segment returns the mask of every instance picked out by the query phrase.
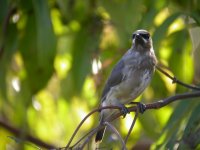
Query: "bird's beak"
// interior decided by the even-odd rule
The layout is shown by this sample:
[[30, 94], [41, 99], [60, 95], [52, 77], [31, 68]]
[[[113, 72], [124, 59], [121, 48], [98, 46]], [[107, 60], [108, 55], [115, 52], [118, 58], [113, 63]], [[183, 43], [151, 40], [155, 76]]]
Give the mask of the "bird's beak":
[[135, 39], [135, 44], [138, 45], [144, 45], [145, 43], [144, 39], [143, 38], [143, 37], [138, 34], [136, 34]]

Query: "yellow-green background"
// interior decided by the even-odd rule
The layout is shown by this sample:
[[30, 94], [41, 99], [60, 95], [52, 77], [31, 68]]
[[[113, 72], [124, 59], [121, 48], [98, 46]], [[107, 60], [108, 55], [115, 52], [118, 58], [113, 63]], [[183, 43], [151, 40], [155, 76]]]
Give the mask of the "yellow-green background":
[[[0, 125], [0, 149], [35, 149], [35, 145], [28, 142], [23, 142], [24, 135], [29, 134], [33, 136], [57, 147], [64, 147], [67, 143], [73, 132], [84, 116], [92, 110], [98, 107], [100, 95], [105, 82], [113, 66], [128, 49], [131, 45], [131, 36], [134, 31], [138, 29], [146, 29], [151, 33], [154, 45], [154, 49], [158, 60], [171, 69], [170, 73], [185, 82], [190, 84], [199, 82], [200, 50], [200, 2], [197, 0], [189, 0], [185, 1], [177, 0], [172, 1], [140, 0], [0, 0], [0, 119], [21, 131], [21, 136], [17, 137]], [[199, 110], [200, 105], [199, 98], [192, 101], [189, 99], [186, 101], [173, 103], [159, 110], [148, 111], [139, 117], [127, 144], [128, 149], [139, 143], [145, 144], [151, 143], [151, 149], [163, 149], [167, 148], [172, 149], [177, 147], [186, 149], [192, 145], [196, 147], [200, 144], [200, 137], [199, 120], [200, 114]], [[137, 98], [146, 104], [175, 94], [190, 91], [187, 89], [175, 84], [160, 73], [156, 72], [150, 85], [141, 97]], [[79, 131], [74, 142], [98, 124], [98, 116], [93, 115], [84, 125]], [[120, 119], [118, 126], [119, 130], [123, 137], [127, 134], [133, 115], [127, 115], [126, 119]], [[119, 141], [113, 141], [108, 139], [102, 147], [117, 149], [121, 146]]]

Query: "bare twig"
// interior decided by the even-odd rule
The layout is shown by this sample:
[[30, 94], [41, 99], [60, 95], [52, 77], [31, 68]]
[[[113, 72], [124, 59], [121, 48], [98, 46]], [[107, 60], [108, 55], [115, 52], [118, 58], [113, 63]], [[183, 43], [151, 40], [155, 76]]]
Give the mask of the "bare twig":
[[82, 140], [88, 136], [95, 130], [97, 130], [97, 128], [99, 129], [101, 127], [99, 126], [96, 128], [95, 128], [90, 131], [80, 138], [75, 144], [70, 147], [70, 149], [72, 149], [79, 144]]
[[[146, 105], [146, 111], [152, 109], [158, 109], [163, 107], [175, 101], [182, 100], [189, 98], [191, 98], [200, 97], [200, 91], [195, 91], [197, 92], [191, 92], [180, 94], [175, 95], [164, 99], [153, 103], [147, 104]], [[116, 106], [108, 106], [100, 108], [94, 110], [87, 115], [81, 122], [75, 131], [67, 145], [65, 149], [69, 149], [69, 145], [70, 145], [74, 137], [80, 128], [87, 118], [93, 114], [94, 113], [100, 111], [104, 109], [119, 109], [120, 111], [120, 107]], [[45, 143], [36, 138], [33, 137], [29, 135], [27, 135], [27, 140], [39, 146], [46, 148], [55, 148], [55, 146]], [[12, 127], [4, 122], [0, 120], [0, 126], [1, 126], [5, 128], [11, 132], [17, 137], [20, 132], [19, 130]], [[109, 122], [110, 122], [118, 118], [124, 114], [121, 111], [114, 116], [113, 117]], [[136, 112], [138, 107], [136, 106], [127, 107], [130, 112]], [[93, 132], [89, 134], [91, 140], [91, 138], [97, 131], [97, 129], [99, 129], [103, 126], [100, 126], [94, 130], [91, 131]], [[88, 141], [87, 139], [86, 144]]]
[[80, 128], [86, 120], [86, 119], [90, 117], [93, 113], [98, 112], [104, 109], [120, 109], [120, 107], [116, 106], [105, 106], [107, 107], [103, 107], [95, 109], [89, 113], [89, 114], [85, 116], [76, 129], [73, 134], [68, 143], [69, 144], [67, 144], [65, 149], [67, 150], [69, 148], [72, 141], [75, 136]]
[[[156, 69], [165, 75], [173, 81], [172, 83], [177, 83], [183, 86], [194, 90], [198, 90], [198, 92], [192, 92], [188, 93], [178, 94], [174, 96], [169, 97], [165, 99], [152, 103], [146, 105], [146, 110], [151, 109], [156, 109], [161, 108], [167, 105], [172, 102], [177, 101], [175, 100], [180, 100], [188, 98], [199, 97], [200, 95], [200, 87], [195, 86], [184, 83], [180, 81], [175, 77], [173, 77], [167, 73], [167, 72], [162, 69], [161, 68], [161, 67], [169, 70], [169, 69], [161, 64], [162, 65], [157, 64], [159, 65], [156, 65]], [[94, 110], [87, 115], [81, 122], [76, 129], [69, 141], [65, 149], [68, 149], [73, 139], [77, 133], [80, 128], [88, 117], [90, 117], [93, 113], [98, 112], [104, 109], [119, 109], [120, 111], [120, 107], [116, 106], [105, 106], [107, 107], [102, 107]], [[128, 107], [128, 110], [131, 112], [136, 112], [131, 126], [127, 135], [125, 139], [125, 143], [126, 143], [132, 130], [134, 126], [139, 113], [137, 108], [139, 108], [136, 106], [131, 106], [133, 107]], [[80, 143], [87, 135], [88, 137], [84, 142], [82, 145], [82, 149], [84, 146], [93, 135], [97, 130], [95, 129], [91, 131], [85, 135], [76, 143], [71, 147], [73, 147]], [[109, 122], [111, 122], [116, 119], [122, 115], [123, 115], [123, 112], [120, 112], [116, 114], [111, 118], [110, 118]], [[107, 122], [106, 124], [108, 127], [109, 123]], [[97, 127], [101, 127], [104, 125], [100, 125]]]
[[123, 150], [127, 150], [126, 149], [125, 143], [121, 136], [115, 127], [108, 122], [103, 123], [108, 127], [117, 135], [119, 140], [121, 141], [122, 147]]
[[[191, 92], [180, 94], [175, 95], [153, 103], [146, 104], [146, 111], [152, 109], [158, 109], [163, 107], [175, 101], [179, 100], [183, 100], [189, 98], [191, 98], [200, 97], [200, 91], [195, 91], [197, 92]], [[120, 107], [116, 106], [105, 106], [107, 107], [102, 107], [94, 110], [92, 111], [84, 118], [76, 129], [74, 133], [71, 138], [66, 147], [66, 149], [68, 149], [74, 137], [80, 128], [87, 118], [93, 114], [94, 113], [100, 111], [104, 109], [119, 109], [120, 111]], [[82, 145], [80, 149], [84, 147], [87, 143], [97, 131], [97, 128], [96, 128], [90, 132], [87, 138]], [[116, 119], [123, 115], [123, 112], [118, 111], [120, 112], [118, 113], [117, 113], [108, 121], [111, 122]], [[127, 109], [131, 112], [137, 112], [138, 108], [138, 106], [132, 106]], [[132, 125], [133, 127], [130, 127], [133, 128], [134, 126], [135, 122], [137, 118], [138, 117], [134, 117], [134, 119]], [[99, 125], [98, 128], [99, 129], [103, 127], [102, 125]], [[127, 141], [128, 137], [126, 137], [125, 141]], [[132, 129], [129, 131], [130, 133]], [[77, 141], [76, 146], [78, 143]], [[80, 140], [79, 141], [80, 143]]]
[[190, 92], [179, 94], [175, 94], [177, 95], [171, 96], [169, 97], [164, 99], [157, 102], [151, 103], [146, 105], [146, 109], [158, 109], [163, 107], [169, 104], [170, 103], [171, 103], [178, 100], [184, 100], [188, 98], [191, 98], [200, 97], [200, 91], [195, 91], [197, 92]]
[[[163, 107], [175, 101], [182, 100], [186, 100], [184, 99], [191, 98], [200, 97], [200, 91], [195, 91], [197, 92], [190, 92], [179, 94], [172, 96], [169, 97], [162, 100], [157, 101], [157, 102], [146, 104], [145, 103], [146, 108], [145, 106], [145, 111], [153, 109], [158, 109]], [[118, 118], [123, 115], [123, 112], [121, 112], [117, 113], [114, 117], [113, 115], [113, 118], [111, 118], [111, 121], [116, 120], [114, 119]], [[137, 106], [130, 106], [132, 107], [128, 107], [128, 111], [131, 112], [136, 112], [137, 110]]]
[[71, 149], [78, 145], [82, 140], [88, 136], [90, 136], [94, 131], [96, 133], [98, 130], [104, 127], [104, 125], [100, 125], [98, 126], [87, 133], [83, 136], [72, 146], [69, 148]]
[[199, 87], [192, 85], [187, 84], [179, 80], [175, 77], [173, 77], [165, 71], [158, 65], [156, 65], [156, 69], [165, 75], [172, 80], [172, 83], [177, 83], [181, 85], [190, 89], [196, 90], [200, 90], [200, 87]]
[[67, 150], [69, 147], [73, 139], [77, 133], [80, 128], [86, 120], [86, 119], [92, 115], [94, 113], [99, 111], [99, 109], [94, 109], [94, 110], [89, 113], [89, 114], [84, 117], [84, 118], [77, 127], [70, 139], [67, 145], [66, 146], [65, 150]]
[[94, 135], [99, 129], [103, 127], [104, 126], [100, 125], [96, 128], [94, 128], [96, 129], [91, 132], [90, 133], [87, 137], [85, 141], [83, 142], [81, 146], [78, 147], [78, 149], [82, 150], [87, 143], [89, 143], [89, 142]]
[[[31, 135], [27, 134], [26, 133], [25, 140], [27, 140], [33, 143], [38, 146], [49, 149], [53, 149], [57, 148], [53, 145], [47, 143]], [[0, 121], [0, 126], [12, 133], [14, 136], [19, 137], [19, 135], [20, 135], [22, 131], [16, 128], [15, 128], [9, 124], [1, 120]]]
[[134, 118], [130, 128], [127, 135], [125, 139], [125, 144], [126, 144], [129, 137], [135, 124], [137, 117], [138, 119], [139, 112], [139, 108], [137, 106], [137, 110], [136, 110]]

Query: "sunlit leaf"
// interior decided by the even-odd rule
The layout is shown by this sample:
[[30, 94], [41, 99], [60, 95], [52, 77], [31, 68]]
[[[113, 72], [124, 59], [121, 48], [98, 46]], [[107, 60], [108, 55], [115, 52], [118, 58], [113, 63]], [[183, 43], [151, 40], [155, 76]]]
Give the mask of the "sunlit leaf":
[[90, 21], [88, 20], [85, 21], [83, 25], [84, 25], [82, 29], [77, 33], [73, 44], [73, 50], [72, 55], [73, 59], [72, 64], [72, 72], [74, 91], [75, 89], [76, 94], [80, 93], [82, 87], [87, 75], [89, 74], [91, 69], [92, 57], [98, 50], [98, 46], [100, 38], [100, 33], [102, 29], [100, 18], [97, 16], [91, 16]]
[[147, 135], [153, 138], [155, 138], [159, 135], [157, 134], [156, 134], [159, 129], [158, 130], [159, 125], [158, 121], [157, 121], [153, 112], [153, 111], [151, 112], [147, 112], [139, 118], [141, 124]]
[[153, 145], [157, 148], [154, 149], [159, 149], [162, 147], [170, 147], [172, 148], [176, 143], [178, 138], [179, 140], [180, 136], [180, 133], [184, 130], [185, 126], [185, 122], [190, 114], [192, 110], [193, 106], [194, 108], [195, 101], [190, 100], [188, 99], [187, 101], [183, 101], [178, 104], [175, 108], [174, 111], [166, 124], [166, 125], [163, 130], [159, 140], [158, 139], [158, 143], [156, 143]]
[[11, 61], [13, 56], [16, 51], [17, 46], [18, 42], [17, 32], [18, 34], [18, 32], [15, 24], [9, 24], [7, 27], [6, 37], [5, 35], [4, 40], [5, 43], [4, 43], [1, 48], [2, 51], [0, 57], [0, 76], [0, 98], [4, 98], [2, 99], [5, 100], [7, 99], [7, 91], [8, 87], [7, 82], [8, 68], [10, 68], [11, 64]]
[[[192, 81], [192, 77], [193, 67], [191, 61], [191, 56], [187, 54], [191, 53], [189, 51], [188, 53], [187, 40], [188, 35], [187, 32], [185, 30], [181, 30], [174, 33], [169, 36], [169, 43], [170, 47], [172, 44], [173, 46], [172, 48], [171, 46], [172, 52], [169, 59], [169, 66], [172, 70], [175, 76], [179, 79], [185, 82], [191, 83], [190, 82]], [[184, 88], [178, 86], [179, 90], [178, 88], [179, 91]], [[179, 42], [177, 42], [177, 39], [179, 39]], [[190, 57], [190, 61], [188, 58], [186, 57]]]
[[[169, 73], [183, 82], [197, 84], [199, 80], [199, 51], [200, 3], [196, 0], [186, 2], [170, 1], [142, 0], [143, 1], [122, 0], [20, 0], [0, 0], [0, 119], [11, 125], [21, 133], [19, 137], [15, 137], [10, 129], [0, 125], [0, 149], [22, 149], [29, 150], [40, 147], [37, 142], [25, 140], [24, 137], [28, 134], [49, 144], [55, 144], [57, 148], [65, 146], [83, 117], [90, 111], [99, 106], [101, 93], [110, 72], [115, 64], [131, 46], [132, 42], [131, 38], [132, 32], [138, 29], [147, 29], [153, 37], [154, 48], [158, 61], [169, 67]], [[200, 129], [199, 125], [200, 115], [199, 97], [193, 100], [189, 99], [173, 103], [159, 110], [150, 110], [139, 117], [127, 142], [127, 149], [134, 149], [135, 145], [147, 145], [152, 144], [151, 149], [200, 149]], [[143, 94], [144, 103], [148, 103], [184, 92], [189, 90], [177, 84], [172, 85], [171, 80], [161, 73], [155, 72], [152, 82]], [[121, 144], [114, 134], [108, 129], [102, 145], [97, 147], [93, 139], [89, 142], [87, 149], [121, 149]], [[95, 113], [81, 128], [72, 143], [76, 142], [84, 135], [96, 127], [99, 121], [99, 113]], [[118, 129], [120, 134], [125, 137], [131, 124], [133, 115], [128, 118], [119, 120], [111, 123]]]
[[26, 27], [25, 33], [21, 39], [21, 46], [20, 48], [26, 69], [28, 76], [28, 81], [30, 85], [30, 87], [33, 93], [45, 86], [51, 76], [53, 72], [53, 64], [56, 47], [56, 41], [52, 26], [46, 1], [33, 1], [34, 10], [34, 14], [30, 14], [28, 17]]
[[172, 24], [175, 19], [180, 16], [180, 13], [177, 13], [173, 14], [166, 19], [160, 26], [156, 29], [152, 38], [154, 39], [152, 40], [157, 42], [154, 42], [154, 48], [157, 54], [157, 51], [159, 51], [159, 47], [161, 44], [163, 38], [165, 38], [165, 35], [166, 37], [168, 31], [168, 27]]
[[188, 148], [192, 148], [192, 149], [197, 147], [198, 144], [199, 146], [200, 140], [200, 126], [199, 128], [200, 122], [200, 105], [198, 101], [197, 105], [198, 104], [193, 111], [189, 119], [186, 127], [182, 138], [181, 141], [179, 148], [182, 149]]
[[106, 0], [102, 0], [101, 3], [101, 4], [108, 12], [111, 17], [111, 21], [114, 27], [115, 26], [116, 28], [120, 38], [120, 46], [123, 46], [129, 42], [128, 40], [130, 36], [134, 31], [136, 28], [140, 18], [141, 17], [142, 7], [141, 1], [122, 1], [112, 0], [108, 1]]
[[[192, 28], [189, 29], [190, 38], [191, 36], [192, 48], [193, 50], [192, 51], [194, 62], [194, 81], [195, 83], [199, 83], [200, 81], [200, 63], [199, 59], [200, 53], [200, 41], [198, 40], [200, 35], [200, 27], [194, 27]], [[188, 22], [189, 24], [193, 24], [197, 23], [196, 17], [197, 18], [199, 17], [195, 16], [195, 21], [194, 18], [188, 18]], [[199, 22], [198, 24], [200, 24]], [[195, 14], [196, 16], [196, 13]]]

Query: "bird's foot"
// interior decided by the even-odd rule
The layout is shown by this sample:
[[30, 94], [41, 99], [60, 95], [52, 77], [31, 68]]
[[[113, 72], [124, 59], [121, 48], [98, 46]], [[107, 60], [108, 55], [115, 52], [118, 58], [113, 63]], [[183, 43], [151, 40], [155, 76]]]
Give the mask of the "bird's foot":
[[131, 102], [128, 104], [136, 104], [139, 109], [139, 111], [142, 115], [144, 113], [146, 109], [146, 105], [140, 102]]
[[126, 106], [122, 104], [117, 105], [121, 108], [121, 112], [123, 113], [123, 118], [127, 117], [126, 116], [126, 114], [130, 113], [130, 112]]

